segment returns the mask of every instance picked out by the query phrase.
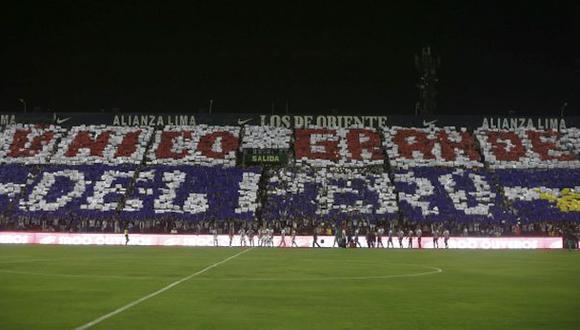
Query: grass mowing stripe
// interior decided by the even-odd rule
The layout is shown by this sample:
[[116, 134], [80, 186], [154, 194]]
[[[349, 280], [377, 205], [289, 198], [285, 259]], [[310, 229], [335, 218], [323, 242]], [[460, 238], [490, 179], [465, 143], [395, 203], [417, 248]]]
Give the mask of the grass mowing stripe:
[[103, 321], [147, 300], [160, 294], [190, 279], [196, 276], [204, 273], [209, 270], [214, 268], [251, 250], [255, 248], [253, 247], [244, 250], [218, 262], [211, 265], [197, 272], [187, 276], [164, 287], [152, 293], [134, 301], [109, 313], [102, 316], [94, 320], [79, 327], [75, 328], [75, 330], [82, 330], [87, 329]]
[[103, 279], [116, 279], [139, 280], [154, 280], [167, 279], [169, 278], [157, 277], [133, 276], [127, 276], [105, 275], [92, 275], [74, 274], [52, 273], [32, 272], [24, 271], [4, 270], [0, 269], [0, 273], [16, 274], [37, 276], [52, 277], [77, 278]]
[[60, 259], [48, 259], [44, 258], [42, 259], [31, 259], [13, 260], [6, 260], [0, 261], [0, 264], [4, 264], [23, 263], [27, 263], [43, 261], [57, 261]]

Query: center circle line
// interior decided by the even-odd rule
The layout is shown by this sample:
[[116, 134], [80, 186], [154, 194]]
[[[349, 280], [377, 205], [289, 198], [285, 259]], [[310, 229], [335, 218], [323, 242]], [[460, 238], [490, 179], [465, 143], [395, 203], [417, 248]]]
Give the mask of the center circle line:
[[386, 275], [369, 276], [335, 277], [302, 278], [208, 278], [198, 277], [194, 279], [197, 281], [321, 281], [344, 280], [365, 280], [382, 279], [393, 278], [416, 277], [438, 274], [443, 272], [443, 269], [437, 267], [424, 265], [410, 264], [404, 264], [407, 265], [411, 265], [431, 269], [431, 271], [418, 273], [410, 273]]

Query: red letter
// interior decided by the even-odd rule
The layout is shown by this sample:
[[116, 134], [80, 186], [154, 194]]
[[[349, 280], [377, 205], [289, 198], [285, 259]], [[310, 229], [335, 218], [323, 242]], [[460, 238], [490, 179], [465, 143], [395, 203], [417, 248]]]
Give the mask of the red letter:
[[[552, 142], [542, 141], [542, 137], [550, 138], [555, 137], [555, 139], [558, 139], [560, 135], [559, 132], [551, 130], [549, 131], [544, 131], [540, 132], [531, 130], [526, 132], [528, 137], [531, 141], [533, 151], [539, 154], [541, 160], [552, 160], [567, 161], [574, 160], [575, 156], [568, 152], [566, 153], [560, 150], [556, 150], [556, 144]], [[557, 151], [558, 156], [549, 155], [549, 151]]]
[[[232, 133], [225, 131], [216, 132], [209, 134], [204, 135], [201, 137], [197, 146], [197, 150], [201, 152], [201, 154], [209, 158], [218, 159], [223, 159], [229, 153], [236, 150], [238, 146], [238, 140]], [[219, 143], [218, 147], [219, 151], [213, 150], [217, 143]]]
[[139, 137], [142, 131], [137, 129], [136, 131], [128, 132], [124, 137], [122, 141], [118, 146], [114, 157], [128, 157], [132, 155], [136, 150], [139, 143]]
[[[384, 159], [383, 154], [381, 147], [380, 138], [379, 134], [373, 131], [364, 129], [350, 129], [346, 136], [347, 141], [348, 149], [351, 154], [351, 159], [358, 160], [362, 160], [362, 151], [365, 150], [371, 154], [370, 160], [379, 160]], [[367, 140], [361, 142], [361, 137], [367, 137]]]
[[[516, 161], [525, 155], [525, 150], [521, 140], [515, 132], [503, 131], [498, 132], [496, 131], [487, 131], [488, 141], [491, 145], [491, 151], [495, 156], [498, 161]], [[510, 150], [506, 150], [507, 145], [506, 140], [509, 140], [512, 145]]]
[[[394, 135], [393, 141], [399, 148], [399, 154], [403, 157], [407, 159], [413, 159], [413, 151], [417, 151], [421, 152], [426, 159], [434, 159], [435, 157], [432, 153], [435, 141], [428, 139], [426, 134], [424, 132], [413, 129], [402, 129], [397, 131], [395, 137]], [[413, 143], [408, 143], [407, 139], [413, 137], [416, 139]]]
[[[336, 136], [336, 130], [326, 129], [298, 129], [295, 131], [296, 137], [295, 148], [296, 158], [299, 159], [303, 157], [310, 159], [323, 159], [335, 161], [339, 159], [338, 150], [338, 141], [328, 140], [317, 141], [312, 144], [311, 139], [312, 135]], [[320, 147], [322, 151], [314, 151], [312, 147]]]
[[10, 146], [10, 151], [6, 156], [15, 158], [24, 157], [30, 157], [35, 155], [42, 150], [43, 145], [48, 144], [53, 138], [55, 132], [47, 131], [43, 132], [42, 135], [34, 136], [30, 144], [30, 147], [26, 148], [26, 143], [29, 142], [29, 135], [32, 131], [28, 129], [26, 130], [16, 130], [13, 136], [13, 140]]
[[103, 157], [103, 151], [108, 143], [110, 135], [110, 131], [104, 131], [97, 136], [95, 140], [92, 139], [88, 131], [81, 131], [77, 133], [74, 139], [69, 146], [69, 148], [65, 154], [66, 157], [75, 157], [78, 153], [79, 149], [87, 148], [90, 149], [90, 155]]
[[156, 151], [155, 152], [157, 159], [171, 158], [172, 159], [181, 159], [185, 157], [189, 154], [188, 150], [185, 148], [179, 153], [172, 150], [174, 145], [175, 139], [176, 137], [183, 136], [183, 138], [191, 140], [191, 131], [163, 131], [161, 134], [160, 141]]
[[467, 132], [458, 132], [461, 137], [461, 141], [457, 142], [450, 141], [448, 135], [444, 130], [440, 130], [438, 134], [439, 142], [441, 146], [441, 150], [442, 158], [447, 161], [456, 161], [456, 153], [455, 149], [463, 150], [470, 160], [475, 161], [480, 161], [480, 155], [476, 149], [474, 140], [472, 135]]

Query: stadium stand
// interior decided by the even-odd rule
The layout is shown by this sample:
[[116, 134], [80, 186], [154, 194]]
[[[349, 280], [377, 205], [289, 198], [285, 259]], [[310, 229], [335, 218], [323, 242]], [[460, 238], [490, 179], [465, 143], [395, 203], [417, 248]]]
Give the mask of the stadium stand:
[[341, 221], [352, 217], [375, 221], [396, 219], [398, 209], [393, 185], [386, 173], [374, 173], [357, 169], [345, 168], [339, 169], [333, 168], [307, 169], [280, 169], [271, 173], [267, 188], [267, 200], [262, 215], [265, 221], [274, 221], [280, 219], [291, 219], [296, 220], [304, 218], [315, 219], [322, 221], [327, 220]]
[[533, 170], [498, 170], [496, 174], [503, 189], [503, 193], [508, 205], [516, 211], [517, 219], [525, 223], [531, 223], [545, 221], [578, 221], [580, 208], [580, 176], [578, 170], [568, 169], [537, 169]]
[[282, 127], [247, 125], [243, 126], [243, 135], [242, 142], [240, 146], [240, 150], [253, 149], [266, 149], [289, 150], [291, 146], [292, 130]]
[[62, 137], [66, 130], [60, 127], [52, 125], [37, 125], [19, 124], [17, 125], [9, 125], [3, 130], [0, 141], [0, 163], [44, 164], [48, 162], [49, 158], [52, 154], [57, 140]]
[[[472, 130], [465, 127], [372, 127], [330, 128], [312, 126], [294, 129], [254, 125], [230, 126], [207, 125], [162, 127], [89, 125], [73, 126], [67, 129], [53, 125], [7, 125], [0, 133], [0, 228], [15, 230], [34, 229], [64, 231], [119, 231], [126, 226], [140, 232], [207, 232], [214, 225], [224, 232], [232, 226], [256, 228], [264, 222], [278, 229], [288, 226], [308, 234], [316, 225], [327, 231], [337, 223], [351, 229], [364, 226], [366, 231], [379, 226], [395, 229], [422, 228], [425, 232], [444, 227], [458, 233], [466, 232], [471, 235], [505, 235], [530, 232], [556, 233], [559, 225], [580, 221], [580, 180], [579, 169], [580, 129], [564, 128], [559, 130], [524, 128], [505, 129], [483, 127]], [[244, 155], [257, 152], [270, 152], [290, 155], [286, 159], [254, 166], [245, 164]]]
[[376, 130], [371, 128], [337, 129], [331, 129], [316, 127], [304, 129], [296, 129], [295, 134], [296, 141], [294, 146], [296, 158], [296, 165], [301, 166], [327, 167], [331, 166], [350, 167], [363, 167], [377, 165], [382, 166], [384, 163], [384, 154], [381, 148], [381, 143], [380, 136]]
[[433, 126], [428, 128], [416, 128], [392, 127], [385, 130], [384, 144], [390, 161], [393, 167], [401, 169], [424, 166], [475, 167], [482, 167], [481, 157], [473, 137], [464, 127], [458, 131], [453, 127], [448, 127], [438, 128]]
[[68, 164], [72, 165], [83, 164], [140, 164], [143, 159], [147, 145], [153, 133], [153, 129], [149, 127], [138, 128], [132, 127], [109, 126], [101, 125], [94, 125], [90, 126], [76, 126], [71, 129], [66, 136], [61, 139], [56, 153], [51, 159], [51, 163], [56, 164]]
[[167, 165], [188, 164], [214, 166], [218, 165], [229, 166], [236, 166], [236, 151], [238, 148], [240, 127], [228, 126], [216, 126], [200, 125], [198, 126], [167, 126], [161, 131], [156, 132], [155, 139], [148, 155], [148, 163], [153, 164], [163, 164]]
[[580, 133], [577, 128], [563, 129], [559, 132], [555, 130], [548, 130], [526, 129], [521, 128], [514, 130], [504, 130], [476, 129], [476, 134], [482, 149], [484, 157], [490, 168], [497, 168], [501, 169], [512, 168], [526, 169], [531, 168], [580, 168], [580, 162], [578, 156], [580, 141]]

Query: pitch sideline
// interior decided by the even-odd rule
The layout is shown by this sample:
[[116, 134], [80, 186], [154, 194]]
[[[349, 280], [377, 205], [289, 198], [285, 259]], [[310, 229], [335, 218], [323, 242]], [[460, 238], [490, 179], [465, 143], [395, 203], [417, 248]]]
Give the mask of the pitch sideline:
[[199, 271], [187, 276], [168, 285], [156, 291], [134, 301], [113, 311], [98, 318], [79, 327], [75, 328], [75, 330], [82, 330], [87, 329], [103, 321], [147, 300], [156, 296], [186, 281], [196, 276], [204, 273], [209, 270], [214, 268], [247, 252], [255, 248], [251, 247], [224, 259], [209, 266]]

